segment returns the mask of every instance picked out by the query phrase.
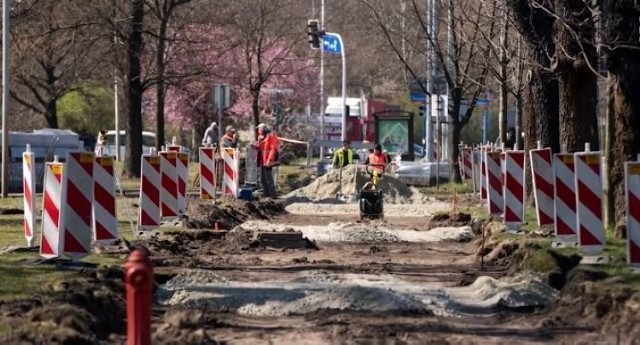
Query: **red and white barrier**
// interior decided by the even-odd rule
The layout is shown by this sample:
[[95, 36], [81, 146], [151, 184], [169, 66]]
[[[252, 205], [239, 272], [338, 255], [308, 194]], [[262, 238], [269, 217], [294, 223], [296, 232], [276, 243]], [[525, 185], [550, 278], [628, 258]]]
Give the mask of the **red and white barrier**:
[[71, 258], [75, 261], [89, 254], [91, 250], [93, 217], [94, 181], [93, 177], [95, 160], [95, 154], [92, 152], [69, 152], [66, 159], [62, 185], [62, 201], [60, 227], [62, 234], [62, 243], [61, 247], [64, 255]]
[[27, 143], [26, 150], [23, 154], [23, 186], [24, 228], [24, 232], [28, 247], [33, 247], [34, 245], [36, 217], [36, 207], [35, 188], [36, 184], [35, 173], [35, 161], [33, 152], [31, 152], [30, 145]]
[[555, 212], [554, 207], [555, 203], [554, 192], [554, 170], [552, 162], [552, 152], [550, 148], [541, 148], [539, 144], [539, 148], [530, 151], [530, 157], [533, 180], [534, 195], [536, 207], [537, 222], [539, 226], [554, 224]]
[[626, 207], [627, 239], [627, 260], [630, 265], [636, 266], [640, 266], [640, 162], [625, 162], [625, 193]]
[[178, 214], [181, 216], [186, 215], [187, 211], [187, 186], [188, 176], [189, 154], [182, 152], [177, 152], [177, 182], [178, 192], [177, 196], [178, 210]]
[[62, 187], [63, 163], [57, 163], [57, 156], [54, 162], [45, 163], [44, 172], [43, 195], [40, 247], [40, 256], [47, 258], [59, 257], [60, 252], [60, 224]]
[[603, 190], [601, 171], [601, 157], [600, 152], [588, 152], [575, 153], [575, 179], [577, 206], [578, 231], [578, 238], [580, 247], [583, 252], [588, 255], [599, 255], [604, 249], [606, 240], [605, 235], [602, 200]]
[[215, 200], [216, 177], [215, 156], [215, 152], [214, 148], [207, 147], [203, 147], [199, 149], [200, 195], [201, 200]]
[[114, 166], [114, 156], [102, 156], [96, 158], [96, 163], [94, 169], [94, 192], [93, 215], [93, 237], [96, 242], [107, 244], [114, 242], [118, 236], [118, 227], [116, 207], [116, 186]]
[[554, 154], [555, 194], [555, 236], [564, 241], [575, 241], [578, 233], [577, 228], [575, 181], [575, 173], [574, 154], [560, 153], [562, 154]]
[[230, 148], [225, 148], [221, 151], [222, 153], [223, 164], [224, 169], [222, 185], [223, 185], [223, 190], [222, 188], [223, 195], [228, 196], [237, 197], [237, 193], [238, 187], [239, 156], [236, 149]]
[[137, 231], [148, 231], [153, 230], [159, 227], [161, 218], [160, 215], [160, 194], [161, 172], [161, 157], [154, 154], [152, 155], [143, 155], [141, 159], [141, 178], [139, 204], [138, 224]]
[[163, 151], [159, 153], [161, 158], [161, 184], [160, 197], [161, 205], [160, 209], [161, 219], [173, 219], [178, 217], [178, 200], [177, 167], [177, 152], [173, 151]]
[[493, 215], [498, 214], [502, 214], [504, 205], [502, 177], [502, 169], [500, 163], [501, 151], [489, 151], [485, 153], [487, 177], [487, 205], [489, 213]]
[[461, 152], [462, 152], [463, 174], [463, 179], [468, 180], [473, 178], [472, 155], [472, 149], [469, 147], [464, 147]]
[[505, 168], [506, 172], [505, 176], [504, 213], [504, 221], [507, 226], [519, 226], [524, 223], [525, 187], [525, 159], [526, 155], [525, 151], [519, 150], [509, 151], [505, 152]]
[[480, 194], [481, 200], [486, 200], [487, 198], [487, 172], [486, 155], [488, 148], [484, 147], [480, 147]]

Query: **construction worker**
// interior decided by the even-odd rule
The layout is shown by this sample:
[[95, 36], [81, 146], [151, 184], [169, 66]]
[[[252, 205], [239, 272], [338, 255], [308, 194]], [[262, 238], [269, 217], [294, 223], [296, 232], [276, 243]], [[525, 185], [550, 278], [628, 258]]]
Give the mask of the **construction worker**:
[[351, 142], [348, 140], [344, 140], [342, 143], [342, 147], [334, 151], [333, 159], [333, 163], [332, 165], [334, 169], [339, 169], [345, 166], [353, 163], [354, 153], [351, 147]]
[[224, 134], [221, 140], [221, 147], [224, 148], [232, 148], [236, 149], [238, 146], [238, 136], [235, 130], [232, 126], [227, 126]]
[[270, 198], [276, 198], [277, 196], [273, 175], [273, 167], [279, 166], [279, 141], [277, 137], [266, 124], [262, 123], [257, 126], [258, 132], [258, 141], [256, 145], [259, 151], [259, 164], [261, 168], [261, 181], [263, 189], [263, 196]]
[[219, 138], [219, 133], [218, 126], [216, 122], [212, 122], [212, 123], [206, 130], [203, 136], [202, 143], [203, 146], [217, 145]]
[[382, 152], [382, 148], [380, 144], [376, 144], [373, 152], [365, 160], [364, 164], [370, 166], [374, 169], [381, 173], [385, 171], [388, 163], [387, 156]]

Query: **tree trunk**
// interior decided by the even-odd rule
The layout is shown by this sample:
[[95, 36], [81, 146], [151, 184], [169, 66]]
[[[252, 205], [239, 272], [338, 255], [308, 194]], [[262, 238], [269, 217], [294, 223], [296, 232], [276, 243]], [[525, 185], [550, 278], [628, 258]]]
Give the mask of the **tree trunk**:
[[607, 171], [606, 177], [607, 179], [606, 202], [605, 210], [607, 225], [610, 226], [615, 225], [616, 220], [615, 201], [615, 187], [616, 185], [612, 179], [611, 167], [614, 167], [614, 148], [615, 106], [615, 86], [610, 75], [607, 81], [607, 92], [606, 123], [605, 127], [606, 131], [605, 136], [605, 156]]
[[259, 91], [260, 90], [256, 91], [255, 90], [251, 92], [252, 98], [252, 104], [253, 120], [254, 128], [258, 126], [260, 122], [260, 118], [259, 97]]
[[449, 150], [448, 154], [450, 158], [449, 161], [449, 181], [455, 183], [461, 183], [462, 179], [460, 173], [458, 160], [459, 156], [458, 144], [460, 141], [460, 136], [463, 125], [460, 123], [459, 118], [460, 106], [462, 97], [461, 88], [455, 88], [451, 90], [451, 96], [452, 106], [449, 110], [449, 119], [451, 131], [451, 136], [450, 141], [448, 144]]
[[125, 80], [125, 86], [127, 93], [127, 133], [125, 174], [129, 177], [140, 177], [141, 171], [142, 139], [142, 119], [141, 108], [143, 88], [142, 89], [141, 74], [142, 36], [144, 13], [144, 2], [141, 0], [131, 0], [131, 23], [127, 45], [128, 69]]
[[613, 149], [613, 164], [610, 169], [610, 188], [614, 188], [616, 216], [617, 223], [623, 222], [625, 209], [624, 176], [624, 162], [631, 160], [636, 160], [636, 156], [640, 151], [640, 87], [640, 46], [638, 28], [638, 17], [640, 17], [640, 10], [635, 8], [632, 1], [614, 0], [603, 0], [601, 5], [603, 20], [603, 42], [610, 42], [605, 51], [606, 55], [606, 66], [611, 79], [613, 95], [613, 108], [615, 119]]
[[[551, 147], [554, 152], [559, 152], [558, 89], [558, 83], [553, 73], [548, 70], [550, 63], [549, 55], [554, 55], [555, 47], [553, 40], [553, 26], [555, 19], [543, 9], [533, 7], [529, 0], [515, 0], [507, 2], [514, 17], [516, 27], [523, 37], [527, 45], [528, 60], [533, 64], [528, 73], [528, 85], [526, 85], [524, 95], [526, 99], [524, 111], [525, 150], [536, 148], [538, 139], [545, 146]], [[539, 5], [554, 10], [550, 0], [541, 0]], [[526, 184], [530, 186], [530, 178]]]
[[57, 109], [57, 98], [52, 98], [47, 102], [46, 107], [46, 115], [45, 115], [48, 127], [49, 128], [58, 128], [59, 126], [58, 122]]
[[524, 148], [524, 144], [523, 144], [521, 135], [523, 127], [522, 122], [523, 102], [522, 95], [519, 91], [515, 96], [516, 102], [516, 119], [515, 123], [516, 136], [515, 140], [517, 148], [521, 150]]
[[[557, 49], [551, 67], [558, 73], [559, 87], [559, 94], [560, 140], [561, 144], [566, 146], [568, 152], [584, 151], [585, 143], [590, 143], [591, 151], [599, 151], [599, 146], [597, 120], [597, 76], [589, 67], [597, 68], [597, 56], [594, 44], [594, 24], [591, 18], [592, 14], [583, 0], [556, 0], [556, 12], [562, 17], [562, 22], [556, 22], [556, 32], [555, 39], [556, 45], [563, 49]], [[579, 42], [575, 37], [576, 33], [580, 38]]]
[[166, 92], [165, 87], [164, 74], [166, 65], [165, 60], [166, 34], [168, 21], [165, 17], [161, 21], [158, 31], [156, 57], [156, 64], [158, 81], [156, 85], [156, 136], [157, 140], [156, 144], [156, 148], [159, 152], [162, 145], [163, 146], [165, 142], [165, 120], [164, 116], [165, 102], [165, 98]]

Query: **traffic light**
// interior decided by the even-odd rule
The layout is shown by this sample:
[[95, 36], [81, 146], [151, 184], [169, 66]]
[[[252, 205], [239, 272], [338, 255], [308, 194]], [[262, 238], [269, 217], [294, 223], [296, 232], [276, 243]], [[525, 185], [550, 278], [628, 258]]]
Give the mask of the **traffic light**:
[[420, 105], [419, 108], [419, 116], [423, 117], [426, 113], [426, 105]]
[[321, 35], [319, 25], [319, 21], [317, 20], [308, 20], [308, 26], [307, 24], [308, 32], [308, 36], [309, 36], [308, 40], [312, 49], [319, 49], [320, 47], [320, 37]]

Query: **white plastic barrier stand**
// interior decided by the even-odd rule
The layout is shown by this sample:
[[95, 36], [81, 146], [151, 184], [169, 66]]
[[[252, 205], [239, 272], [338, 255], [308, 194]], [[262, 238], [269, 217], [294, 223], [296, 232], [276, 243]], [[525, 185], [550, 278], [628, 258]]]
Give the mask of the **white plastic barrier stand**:
[[555, 197], [555, 234], [561, 241], [573, 241], [577, 240], [577, 225], [576, 204], [575, 181], [575, 167], [573, 154], [559, 153], [561, 154], [554, 154], [554, 163], [555, 185], [554, 191]]
[[222, 191], [225, 196], [237, 197], [238, 185], [239, 156], [236, 149], [230, 148], [225, 148], [220, 152], [222, 152], [223, 164], [223, 182], [222, 180], [223, 189]]
[[216, 171], [215, 162], [215, 152], [214, 148], [208, 147], [203, 147], [199, 149], [199, 165], [200, 187], [200, 200], [211, 200], [215, 201], [216, 176], [215, 171]]
[[640, 269], [640, 162], [625, 162], [625, 189], [626, 211], [627, 235], [627, 260], [629, 264]]
[[485, 153], [485, 157], [487, 174], [486, 180], [487, 190], [487, 205], [489, 214], [496, 215], [502, 214], [504, 202], [503, 195], [502, 172], [500, 161], [501, 151], [489, 151]]
[[504, 218], [504, 222], [509, 227], [518, 227], [524, 223], [525, 185], [525, 162], [526, 152], [521, 150], [515, 151], [505, 151], [505, 173]]
[[164, 151], [159, 153], [161, 160], [161, 184], [160, 199], [161, 205], [160, 210], [162, 219], [167, 220], [178, 218], [178, 205], [177, 160], [177, 152], [173, 151]]
[[137, 231], [141, 232], [154, 230], [159, 227], [161, 219], [160, 212], [160, 193], [161, 169], [161, 157], [157, 155], [143, 155], [141, 159], [141, 177], [139, 207], [138, 222]]
[[116, 198], [116, 186], [114, 166], [114, 156], [102, 156], [96, 158], [96, 162], [94, 170], [94, 181], [93, 228], [93, 237], [95, 241], [105, 244], [112, 244], [118, 237], [118, 228]]
[[530, 150], [531, 171], [532, 170], [534, 194], [536, 209], [537, 221], [539, 226], [554, 224], [555, 213], [554, 182], [554, 173], [552, 161], [552, 152], [550, 148]]
[[35, 173], [35, 161], [33, 152], [31, 152], [30, 145], [27, 144], [26, 150], [23, 154], [23, 186], [24, 228], [24, 232], [28, 247], [33, 247], [34, 245], [36, 219], [36, 207], [35, 188], [36, 184]]
[[60, 222], [60, 227], [62, 234], [62, 246], [63, 254], [75, 261], [85, 256], [89, 255], [91, 250], [93, 217], [94, 182], [93, 175], [95, 160], [95, 154], [92, 152], [69, 152], [66, 159], [62, 187], [62, 210]]
[[575, 153], [575, 181], [576, 189], [578, 229], [578, 240], [581, 251], [587, 255], [600, 255], [604, 249], [606, 241], [605, 234], [603, 214], [603, 205], [602, 201], [603, 191], [601, 172], [601, 156], [600, 152], [583, 152], [579, 153]]
[[42, 209], [42, 224], [40, 244], [40, 256], [47, 258], [51, 258], [58, 257], [60, 253], [60, 240], [61, 234], [59, 229], [60, 223], [60, 217], [62, 189], [63, 163], [53, 162], [45, 163], [44, 172], [43, 202]]

